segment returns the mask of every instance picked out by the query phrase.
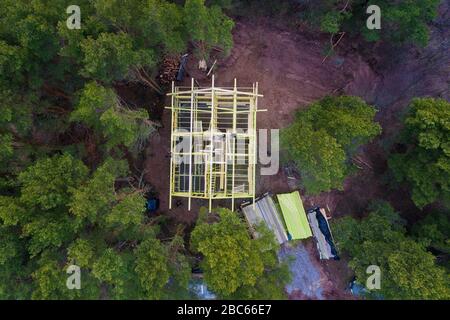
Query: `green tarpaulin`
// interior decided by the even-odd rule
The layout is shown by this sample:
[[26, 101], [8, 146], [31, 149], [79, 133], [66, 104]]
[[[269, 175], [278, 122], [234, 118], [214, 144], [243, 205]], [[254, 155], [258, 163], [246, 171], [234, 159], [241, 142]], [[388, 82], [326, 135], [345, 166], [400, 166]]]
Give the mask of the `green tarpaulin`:
[[311, 230], [309, 225], [303, 205], [298, 191], [286, 194], [281, 194], [277, 195], [278, 201], [279, 202], [286, 226], [290, 235], [291, 235], [292, 239], [304, 239], [312, 236]]

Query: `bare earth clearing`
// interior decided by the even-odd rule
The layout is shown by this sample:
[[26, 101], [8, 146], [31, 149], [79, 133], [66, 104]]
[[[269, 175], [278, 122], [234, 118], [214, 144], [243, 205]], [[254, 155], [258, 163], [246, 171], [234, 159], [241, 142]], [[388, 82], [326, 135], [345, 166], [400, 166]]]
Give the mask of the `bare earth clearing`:
[[[238, 85], [247, 86], [258, 80], [260, 91], [265, 95], [260, 101], [260, 107], [269, 110], [258, 114], [257, 122], [258, 128], [283, 128], [291, 122], [295, 111], [306, 106], [313, 101], [332, 94], [348, 94], [360, 96], [381, 110], [376, 117], [383, 127], [383, 135], [360, 151], [359, 156], [365, 164], [357, 174], [347, 179], [343, 191], [333, 191], [313, 197], [302, 196], [306, 207], [313, 204], [328, 206], [334, 217], [350, 214], [362, 215], [370, 200], [379, 198], [389, 200], [395, 208], [415, 215], [419, 215], [405, 190], [389, 190], [383, 174], [386, 170], [386, 157], [384, 147], [399, 129], [399, 116], [412, 97], [431, 95], [450, 99], [449, 78], [450, 53], [448, 27], [450, 19], [448, 4], [441, 7], [441, 16], [432, 28], [430, 45], [423, 49], [412, 48], [388, 52], [378, 49], [373, 54], [378, 59], [375, 67], [371, 66], [360, 56], [350, 50], [351, 44], [344, 41], [338, 55], [329, 58], [323, 63], [323, 44], [327, 39], [315, 40], [298, 30], [289, 31], [267, 22], [237, 22], [234, 32], [234, 46], [230, 56], [226, 59], [218, 62], [218, 67], [215, 71], [217, 85], [224, 86], [231, 85], [234, 78], [238, 78]], [[302, 243], [310, 256], [295, 264], [295, 280], [288, 290], [292, 299], [351, 298], [344, 289], [352, 273], [346, 267], [346, 260], [322, 262], [318, 260], [318, 254], [312, 239]], [[146, 180], [158, 191], [161, 203], [160, 211], [177, 224], [183, 224], [189, 229], [193, 227], [199, 207], [207, 203], [194, 199], [191, 212], [187, 211], [187, 203], [182, 199], [174, 199], [172, 210], [168, 210], [169, 168], [170, 112], [165, 109], [162, 118], [162, 127], [151, 139], [145, 155]], [[276, 176], [260, 176], [257, 186], [257, 194], [267, 191], [274, 193], [290, 191], [286, 177], [280, 169]], [[211, 81], [196, 70], [196, 61], [191, 57], [188, 66], [188, 73], [198, 80], [201, 85], [206, 85]], [[381, 60], [396, 55], [399, 60], [383, 66]], [[317, 269], [313, 273], [306, 274], [311, 264]], [[223, 206], [230, 207], [231, 203], [225, 202]], [[317, 289], [313, 294], [311, 288]]]

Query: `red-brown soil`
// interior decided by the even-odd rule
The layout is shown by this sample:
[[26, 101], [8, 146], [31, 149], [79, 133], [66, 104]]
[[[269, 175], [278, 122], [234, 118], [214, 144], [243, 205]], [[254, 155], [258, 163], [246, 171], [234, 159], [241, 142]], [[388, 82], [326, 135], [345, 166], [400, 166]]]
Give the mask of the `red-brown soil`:
[[[234, 78], [238, 78], [238, 85], [248, 86], [257, 81], [264, 98], [260, 99], [260, 108], [269, 110], [259, 113], [257, 118], [258, 128], [272, 129], [285, 127], [292, 121], [295, 111], [324, 96], [341, 92], [348, 86], [357, 87], [361, 79], [369, 80], [377, 78], [362, 58], [355, 54], [350, 54], [343, 58], [339, 57], [329, 58], [323, 64], [322, 43], [317, 40], [310, 40], [298, 33], [287, 31], [268, 23], [237, 23], [234, 33], [234, 46], [230, 56], [226, 59], [218, 62], [218, 67], [215, 71], [216, 83], [222, 86], [231, 85]], [[187, 201], [183, 199], [173, 199], [172, 210], [168, 210], [169, 164], [170, 112], [165, 109], [162, 116], [162, 128], [152, 137], [146, 152], [147, 181], [159, 192], [161, 210], [176, 223], [181, 223], [190, 228], [195, 221], [199, 207], [208, 203], [200, 200], [193, 200], [191, 212], [187, 210]], [[307, 246], [320, 272], [324, 295], [328, 298], [348, 298], [348, 294], [344, 292], [349, 272], [345, 263], [336, 261], [323, 262], [318, 260], [317, 251], [311, 240]], [[281, 169], [276, 176], [259, 176], [257, 193], [268, 191], [275, 193], [290, 191]], [[203, 85], [207, 85], [210, 80], [196, 69], [196, 62], [191, 56], [188, 67], [188, 73], [193, 76]], [[224, 205], [229, 207], [230, 203], [225, 202]], [[295, 294], [290, 298], [296, 298]]]
[[[237, 22], [234, 32], [234, 47], [229, 57], [218, 62], [218, 66], [215, 72], [216, 84], [220, 86], [230, 86], [234, 78], [238, 78], [238, 85], [249, 86], [254, 82], [258, 82], [260, 92], [265, 96], [259, 100], [259, 108], [269, 110], [258, 113], [257, 122], [258, 128], [272, 129], [285, 127], [292, 121], [295, 111], [313, 101], [342, 90], [347, 86], [363, 77], [376, 79], [375, 75], [361, 57], [353, 53], [344, 58], [328, 58], [323, 64], [322, 43], [317, 40], [310, 40], [298, 33], [284, 30], [269, 23], [241, 23]], [[147, 181], [161, 193], [161, 210], [168, 210], [169, 162], [170, 112], [165, 110], [162, 117], [162, 128], [151, 139], [146, 155]], [[275, 176], [260, 176], [257, 192], [270, 191], [275, 192], [288, 191], [284, 176], [281, 171]], [[167, 214], [177, 217], [180, 222], [189, 223], [195, 219], [197, 208], [207, 203], [200, 201], [193, 201], [193, 210], [189, 213], [182, 198], [181, 205]], [[188, 73], [196, 78], [201, 85], [206, 85], [211, 81], [196, 69], [196, 60], [190, 57], [188, 67]], [[343, 59], [344, 63], [338, 64]]]
[[[314, 196], [304, 196], [305, 206], [318, 205], [329, 208], [333, 217], [345, 215], [362, 215], [371, 199], [386, 199], [398, 210], [413, 215], [420, 214], [410, 200], [409, 194], [403, 190], [390, 190], [385, 175], [387, 167], [385, 147], [400, 128], [399, 116], [413, 97], [431, 95], [450, 99], [448, 69], [450, 58], [448, 26], [449, 12], [447, 4], [441, 8], [441, 16], [433, 27], [430, 45], [424, 49], [410, 48], [403, 50], [392, 48], [387, 52], [379, 48], [372, 53], [378, 58], [375, 66], [349, 48], [351, 43], [342, 42], [339, 54], [323, 61], [323, 45], [329, 39], [316, 39], [298, 30], [289, 30], [266, 21], [252, 22], [246, 21], [238, 22], [234, 30], [234, 46], [229, 57], [218, 61], [215, 76], [217, 86], [230, 86], [234, 78], [238, 78], [238, 85], [248, 86], [257, 81], [264, 97], [260, 99], [260, 108], [269, 110], [259, 113], [257, 119], [258, 128], [272, 129], [285, 127], [292, 121], [295, 111], [305, 107], [311, 102], [330, 94], [348, 94], [360, 96], [380, 109], [377, 118], [383, 128], [382, 136], [360, 150], [359, 156], [364, 162], [359, 172], [346, 180], [343, 191], [333, 191]], [[187, 212], [187, 200], [174, 198], [172, 210], [168, 210], [170, 120], [170, 111], [164, 110], [162, 117], [162, 126], [152, 138], [146, 151], [146, 179], [159, 192], [161, 211], [174, 221], [191, 228], [196, 218], [199, 206], [207, 205], [206, 201], [192, 200], [192, 210]], [[317, 265], [323, 278], [325, 297], [331, 299], [351, 298], [344, 290], [351, 275], [344, 261], [319, 261], [312, 241], [305, 243]], [[259, 176], [257, 186], [258, 195], [267, 191], [277, 193], [290, 191], [285, 174], [281, 168], [276, 176]], [[197, 70], [197, 60], [190, 56], [188, 66], [188, 74], [196, 78], [201, 85], [207, 85], [211, 80]], [[307, 298], [300, 293], [290, 298]], [[230, 202], [216, 203], [216, 205], [230, 206]], [[391, 56], [397, 57], [394, 63]]]

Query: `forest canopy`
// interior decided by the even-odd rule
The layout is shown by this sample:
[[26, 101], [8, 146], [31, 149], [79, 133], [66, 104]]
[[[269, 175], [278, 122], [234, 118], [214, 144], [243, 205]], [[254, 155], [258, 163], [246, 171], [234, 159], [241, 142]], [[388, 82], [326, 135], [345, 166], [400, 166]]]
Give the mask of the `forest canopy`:
[[222, 298], [259, 299], [281, 299], [285, 296], [284, 287], [289, 281], [290, 275], [287, 262], [279, 263], [277, 255], [277, 249], [278, 245], [272, 232], [264, 225], [260, 225], [258, 229], [259, 237], [251, 240], [246, 223], [238, 217], [236, 213], [224, 208], [217, 208], [217, 214], [207, 214], [206, 209], [203, 208], [191, 236], [191, 247], [194, 252], [201, 253], [204, 257], [200, 265], [204, 272], [205, 280], [209, 287]]
[[[373, 42], [383, 40], [398, 44], [407, 43], [413, 43], [424, 47], [428, 43], [429, 37], [429, 31], [427, 23], [431, 22], [436, 17], [438, 6], [441, 0], [403, 0], [399, 1], [383, 0], [374, 1], [358, 0], [324, 0], [322, 1], [307, 1], [300, 3], [307, 9], [300, 12], [300, 16], [324, 32], [335, 34], [342, 32], [346, 32], [356, 35], [361, 35], [366, 41]], [[366, 21], [369, 16], [367, 9], [370, 5], [375, 5], [380, 8], [381, 16], [381, 29], [375, 29], [371, 30], [366, 27]]]
[[348, 96], [340, 96], [338, 97], [326, 97], [319, 101], [309, 105], [307, 109], [298, 111], [292, 125], [282, 130], [281, 135], [281, 146], [286, 154], [286, 160], [293, 161], [299, 170], [302, 180], [302, 184], [308, 194], [315, 194], [333, 189], [342, 189], [344, 179], [352, 170], [351, 158], [359, 148], [370, 141], [382, 131], [380, 125], [374, 121], [376, 110], [358, 97]]
[[[214, 47], [226, 55], [232, 47], [231, 31], [235, 23], [217, 6], [206, 6], [204, 0], [188, 0], [181, 4], [163, 0], [120, 0], [76, 1], [81, 11], [81, 29], [71, 29], [66, 26], [68, 1], [62, 0], [11, 1], [4, 0], [0, 13], [0, 299], [100, 299], [152, 299], [188, 297], [187, 286], [190, 270], [181, 231], [171, 234], [170, 240], [160, 241], [159, 222], [146, 215], [146, 197], [149, 187], [141, 183], [138, 155], [156, 126], [148, 105], [131, 105], [119, 96], [117, 86], [130, 83], [146, 86], [149, 91], [160, 89], [154, 79], [159, 64], [166, 55], [180, 55], [193, 45], [199, 58], [206, 58]], [[83, 290], [69, 290], [66, 286], [66, 268], [72, 264], [81, 266]]]
[[350, 217], [345, 217], [337, 220], [332, 225], [337, 244], [339, 249], [350, 256], [349, 266], [355, 271], [356, 279], [364, 285], [367, 277], [366, 268], [371, 265], [378, 265], [382, 271], [381, 278], [382, 284], [379, 290], [375, 290], [373, 294], [386, 299], [450, 299], [450, 287], [448, 275], [448, 271], [436, 263], [436, 258], [429, 252], [423, 241], [417, 241], [406, 232], [405, 223], [387, 202], [372, 202], [369, 215], [360, 220]]
[[419, 208], [436, 201], [441, 201], [450, 208], [450, 103], [444, 99], [424, 98], [417, 98], [412, 101], [404, 121], [405, 127], [399, 136], [398, 143], [404, 151], [394, 152], [389, 160], [389, 164], [397, 181], [406, 183], [412, 190], [412, 199]]
[[[161, 161], [166, 161], [163, 150], [147, 146], [150, 137], [163, 123], [154, 110], [160, 107], [168, 85], [157, 80], [166, 57], [178, 62], [186, 52], [199, 61], [226, 58], [233, 48], [233, 32], [238, 17], [258, 9], [269, 14], [264, 20], [278, 14], [279, 8], [285, 7], [298, 33], [299, 23], [306, 23], [320, 39], [326, 34], [351, 34], [353, 40], [378, 43], [426, 45], [429, 38], [428, 25], [437, 13], [438, 0], [377, 1], [382, 11], [382, 30], [365, 29], [366, 8], [372, 1], [350, 0], [291, 1], [249, 0], [77, 0], [81, 12], [81, 29], [72, 29], [67, 26], [69, 1], [63, 0], [3, 0], [0, 6], [0, 299], [193, 299], [190, 287], [193, 269], [198, 268], [204, 273], [202, 280], [219, 299], [284, 299], [291, 277], [288, 261], [278, 260], [279, 246], [270, 230], [263, 224], [256, 228], [257, 237], [252, 237], [245, 221], [238, 212], [218, 207], [209, 214], [203, 209], [190, 215], [193, 221], [181, 222], [165, 211], [151, 216], [147, 203], [168, 190], [157, 190], [145, 180], [148, 175], [164, 175], [158, 170], [149, 173], [143, 163], [148, 151], [157, 153]], [[388, 164], [396, 184], [409, 189], [414, 203], [420, 209], [437, 204], [429, 215], [424, 214], [411, 228], [387, 203], [376, 203], [363, 219], [344, 217], [332, 225], [339, 248], [349, 259], [351, 268], [359, 280], [363, 279], [366, 265], [376, 263], [385, 269], [383, 294], [384, 298], [425, 299], [448, 299], [449, 220], [448, 216], [450, 181], [449, 102], [443, 99], [421, 98], [413, 100], [403, 121], [404, 127], [390, 153]], [[332, 190], [343, 190], [345, 178], [356, 172], [354, 160], [358, 153], [381, 134], [381, 126], [375, 119], [377, 109], [358, 96], [326, 96], [298, 111], [292, 124], [282, 130], [281, 138], [284, 160], [294, 163], [300, 173], [302, 186], [308, 197]], [[78, 265], [82, 275], [81, 290], [70, 290], [66, 285], [68, 268]], [[138, 90], [139, 99], [128, 99], [124, 91]], [[260, 76], [265, 73], [262, 59]]]

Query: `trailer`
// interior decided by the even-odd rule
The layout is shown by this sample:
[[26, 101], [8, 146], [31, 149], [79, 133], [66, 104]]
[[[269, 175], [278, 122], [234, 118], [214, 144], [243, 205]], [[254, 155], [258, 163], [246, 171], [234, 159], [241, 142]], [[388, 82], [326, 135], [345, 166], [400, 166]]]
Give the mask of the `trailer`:
[[334, 241], [325, 211], [323, 208], [318, 207], [314, 207], [307, 211], [307, 216], [314, 236], [316, 240], [316, 243], [319, 254], [321, 260], [326, 260], [330, 259], [339, 260], [339, 257], [335, 246]]

